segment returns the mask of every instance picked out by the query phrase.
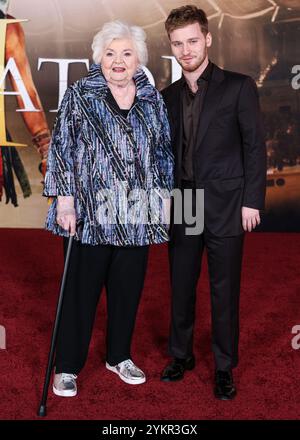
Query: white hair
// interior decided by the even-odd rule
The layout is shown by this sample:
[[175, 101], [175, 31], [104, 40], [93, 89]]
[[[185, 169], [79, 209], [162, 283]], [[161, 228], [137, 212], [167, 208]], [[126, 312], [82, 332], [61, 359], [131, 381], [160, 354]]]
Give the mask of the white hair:
[[8, 8], [9, 4], [9, 0], [0, 0], [0, 9], [3, 13], [4, 14], [6, 15], [7, 13]]
[[94, 36], [92, 45], [93, 55], [93, 61], [98, 64], [101, 60], [104, 50], [114, 39], [131, 38], [136, 48], [139, 62], [142, 65], [146, 65], [148, 60], [148, 53], [146, 43], [146, 34], [142, 28], [138, 26], [132, 26], [124, 22], [116, 20], [117, 21], [113, 21], [105, 23], [100, 31]]

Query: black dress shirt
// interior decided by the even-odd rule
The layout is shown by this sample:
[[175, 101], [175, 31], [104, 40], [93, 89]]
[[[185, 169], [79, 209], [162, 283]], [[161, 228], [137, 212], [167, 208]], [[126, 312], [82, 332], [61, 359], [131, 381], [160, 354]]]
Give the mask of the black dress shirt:
[[182, 113], [183, 117], [183, 146], [182, 169], [182, 180], [193, 182], [194, 178], [193, 164], [194, 162], [193, 157], [195, 145], [195, 138], [199, 124], [205, 97], [212, 71], [212, 63], [210, 62], [197, 81], [198, 87], [197, 93], [193, 93], [183, 75], [182, 80], [182, 99], [183, 111]]

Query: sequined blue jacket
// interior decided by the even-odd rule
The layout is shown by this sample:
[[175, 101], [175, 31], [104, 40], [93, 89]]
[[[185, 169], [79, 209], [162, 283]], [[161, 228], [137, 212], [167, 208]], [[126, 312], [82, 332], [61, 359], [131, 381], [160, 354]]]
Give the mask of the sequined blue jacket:
[[93, 63], [87, 76], [77, 81], [68, 88], [61, 103], [54, 126], [49, 152], [43, 196], [54, 197], [47, 216], [45, 228], [56, 234], [64, 236], [69, 234], [56, 223], [56, 212], [57, 196], [73, 195], [78, 224], [76, 238], [86, 244], [109, 244], [119, 246], [139, 246], [155, 243], [161, 243], [168, 240], [168, 227], [163, 217], [163, 199], [173, 187], [173, 159], [170, 140], [170, 132], [166, 109], [161, 94], [151, 85], [143, 70], [138, 70], [134, 77], [136, 88], [136, 96], [134, 104], [125, 118], [111, 106], [107, 99], [108, 87], [99, 65]]

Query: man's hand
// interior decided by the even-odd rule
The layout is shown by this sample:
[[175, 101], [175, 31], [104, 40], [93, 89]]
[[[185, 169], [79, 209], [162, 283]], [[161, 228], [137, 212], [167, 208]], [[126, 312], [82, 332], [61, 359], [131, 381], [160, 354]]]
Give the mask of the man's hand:
[[246, 231], [251, 232], [256, 226], [260, 224], [260, 217], [259, 210], [251, 208], [246, 207], [242, 207], [242, 223], [244, 231]]

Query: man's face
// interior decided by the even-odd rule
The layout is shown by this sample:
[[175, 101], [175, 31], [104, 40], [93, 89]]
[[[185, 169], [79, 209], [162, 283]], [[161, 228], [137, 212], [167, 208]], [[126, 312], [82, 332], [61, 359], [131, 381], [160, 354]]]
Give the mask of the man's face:
[[9, 0], [0, 0], [0, 9], [5, 15], [7, 12]]
[[171, 50], [176, 59], [184, 71], [192, 72], [198, 69], [208, 57], [208, 48], [211, 46], [212, 40], [211, 34], [204, 35], [199, 24], [200, 23], [193, 23], [181, 28], [176, 29], [170, 33]]

